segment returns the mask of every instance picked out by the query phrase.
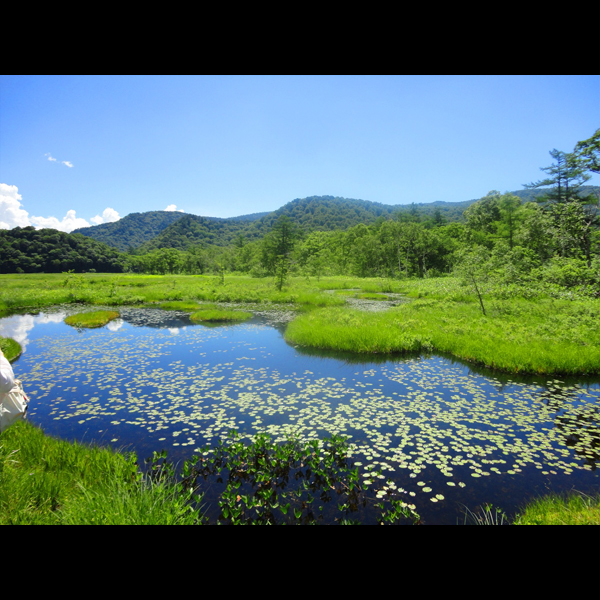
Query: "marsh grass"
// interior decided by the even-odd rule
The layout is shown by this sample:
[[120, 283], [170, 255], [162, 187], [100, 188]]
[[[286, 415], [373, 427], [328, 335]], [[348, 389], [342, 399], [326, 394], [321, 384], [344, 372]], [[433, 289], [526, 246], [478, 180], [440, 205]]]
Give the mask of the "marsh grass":
[[462, 302], [424, 298], [377, 313], [367, 313], [356, 310], [338, 309], [320, 309], [300, 316], [288, 325], [285, 336], [287, 341], [303, 346], [361, 353], [402, 353], [438, 351], [451, 354], [464, 360], [502, 371], [516, 373], [589, 375], [600, 372], [600, 302], [596, 300], [565, 301], [549, 299], [533, 301], [518, 299], [491, 302], [487, 317], [482, 315], [475, 300]]
[[110, 449], [59, 440], [45, 435], [42, 430], [25, 421], [19, 421], [0, 434], [0, 524], [195, 524], [200, 517], [171, 485], [150, 482], [139, 475], [135, 455], [118, 453]]
[[[82, 304], [108, 306], [176, 303], [195, 304], [208, 302], [219, 303], [231, 302], [240, 303], [274, 303], [300, 306], [330, 306], [343, 304], [344, 300], [325, 293], [328, 286], [322, 287], [323, 281], [308, 281], [304, 278], [289, 278], [289, 284], [279, 291], [271, 279], [242, 276], [228, 276], [221, 285], [211, 276], [171, 275], [166, 276], [129, 274], [115, 275], [85, 273], [74, 278], [72, 274], [34, 274], [0, 275], [0, 316], [24, 310], [34, 310], [58, 304]], [[340, 278], [332, 278], [330, 286], [337, 287]]]
[[471, 510], [466, 506], [464, 510], [464, 519], [463, 524], [468, 525], [506, 525], [510, 524], [506, 514], [501, 509], [490, 504], [484, 504], [484, 505], [475, 510]]
[[190, 319], [195, 322], [227, 322], [231, 321], [234, 322], [241, 322], [249, 319], [253, 316], [252, 312], [221, 309], [204, 309], [199, 311], [195, 312], [190, 315]]
[[104, 326], [109, 322], [119, 317], [119, 312], [115, 311], [95, 311], [91, 312], [85, 312], [67, 316], [64, 320], [66, 324], [79, 328], [95, 328]]
[[6, 338], [0, 337], [0, 348], [5, 356], [9, 362], [12, 362], [18, 358], [22, 352], [22, 348], [20, 344], [14, 340], [10, 338]]
[[196, 311], [202, 308], [200, 304], [196, 302], [182, 301], [173, 301], [169, 302], [163, 302], [159, 304], [159, 308], [166, 310], [176, 310], [189, 312]]
[[356, 298], [360, 299], [379, 300], [389, 300], [389, 297], [380, 293], [374, 293], [367, 292], [363, 293], [360, 293], [356, 294]]
[[596, 525], [600, 524], [600, 495], [593, 497], [576, 492], [568, 494], [558, 495], [550, 495], [539, 498], [527, 504], [520, 514], [516, 517], [513, 524], [520, 525]]

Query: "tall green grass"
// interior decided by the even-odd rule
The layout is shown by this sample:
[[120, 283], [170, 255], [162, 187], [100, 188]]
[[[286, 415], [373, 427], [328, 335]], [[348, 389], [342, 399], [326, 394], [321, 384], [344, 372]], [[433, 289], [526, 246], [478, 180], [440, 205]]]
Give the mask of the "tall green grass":
[[134, 454], [119, 454], [109, 449], [58, 440], [45, 435], [42, 430], [25, 421], [19, 421], [0, 434], [0, 524], [194, 524], [201, 518], [169, 484], [153, 483], [139, 476]]
[[600, 525], [600, 495], [593, 497], [574, 492], [566, 495], [548, 495], [532, 501], [525, 506], [522, 511], [515, 519], [513, 524], [518, 525]]
[[579, 375], [600, 373], [600, 300], [565, 301], [549, 299], [534, 302], [521, 299], [490, 301], [487, 317], [483, 315], [476, 302], [456, 302], [423, 298], [380, 313], [367, 313], [354, 310], [322, 309], [300, 316], [288, 325], [285, 336], [289, 342], [305, 346], [362, 353], [397, 353], [438, 351], [449, 353], [462, 359], [503, 371], [545, 374], [575, 374]]

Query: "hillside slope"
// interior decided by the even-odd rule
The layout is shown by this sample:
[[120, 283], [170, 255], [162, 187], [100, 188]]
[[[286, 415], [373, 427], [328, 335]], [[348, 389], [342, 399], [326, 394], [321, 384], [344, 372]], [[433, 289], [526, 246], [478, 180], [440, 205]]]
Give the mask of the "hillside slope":
[[123, 252], [127, 251], [130, 247], [135, 248], [152, 239], [170, 225], [183, 217], [185, 213], [170, 211], [150, 211], [141, 213], [130, 213], [118, 221], [94, 226], [76, 229], [71, 233], [80, 233], [86, 236], [102, 242]]
[[[400, 218], [404, 215], [421, 220], [437, 217], [444, 222], [461, 221], [464, 210], [480, 198], [458, 202], [437, 201], [429, 203], [416, 203], [397, 205], [388, 205], [371, 201], [330, 196], [311, 196], [291, 201], [274, 211], [266, 213], [256, 213], [229, 218], [204, 217], [186, 213], [162, 211], [152, 211], [144, 213], [131, 213], [117, 222], [79, 229], [75, 231], [123, 251], [133, 248], [142, 253], [158, 248], [169, 247], [182, 250], [192, 245], [207, 244], [222, 246], [230, 245], [240, 236], [249, 241], [260, 239], [268, 232], [279, 217], [285, 215], [304, 231], [321, 231], [344, 230], [362, 223], [369, 225], [381, 218]], [[510, 192], [526, 202], [535, 200], [546, 192], [541, 189], [526, 189]], [[600, 186], [583, 186], [582, 192], [600, 194]]]

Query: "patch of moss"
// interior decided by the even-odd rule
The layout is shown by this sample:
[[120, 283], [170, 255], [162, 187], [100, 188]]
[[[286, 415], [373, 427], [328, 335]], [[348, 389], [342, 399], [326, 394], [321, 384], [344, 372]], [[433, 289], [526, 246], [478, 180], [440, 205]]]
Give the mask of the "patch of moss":
[[119, 317], [119, 313], [115, 311], [96, 311], [92, 312], [79, 313], [65, 318], [65, 323], [72, 326], [77, 327], [92, 328], [101, 327], [105, 325], [109, 322]]
[[10, 338], [6, 338], [0, 337], [0, 347], [5, 357], [11, 362], [12, 362], [18, 358], [22, 352], [22, 348], [20, 344], [14, 340]]

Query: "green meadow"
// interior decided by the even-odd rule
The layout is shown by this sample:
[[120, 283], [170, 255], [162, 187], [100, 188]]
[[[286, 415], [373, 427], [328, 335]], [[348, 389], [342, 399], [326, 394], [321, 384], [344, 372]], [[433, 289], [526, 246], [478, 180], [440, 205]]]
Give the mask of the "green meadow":
[[536, 301], [517, 299], [493, 301], [485, 316], [475, 302], [420, 299], [391, 308], [384, 312], [365, 313], [364, 311], [339, 308], [317, 310], [300, 316], [287, 327], [286, 338], [289, 342], [303, 346], [354, 352], [364, 354], [434, 352], [448, 353], [458, 358], [493, 369], [511, 373], [526, 373], [550, 375], [588, 375], [598, 373], [600, 368], [600, 302], [591, 300], [573, 301], [542, 299]]

